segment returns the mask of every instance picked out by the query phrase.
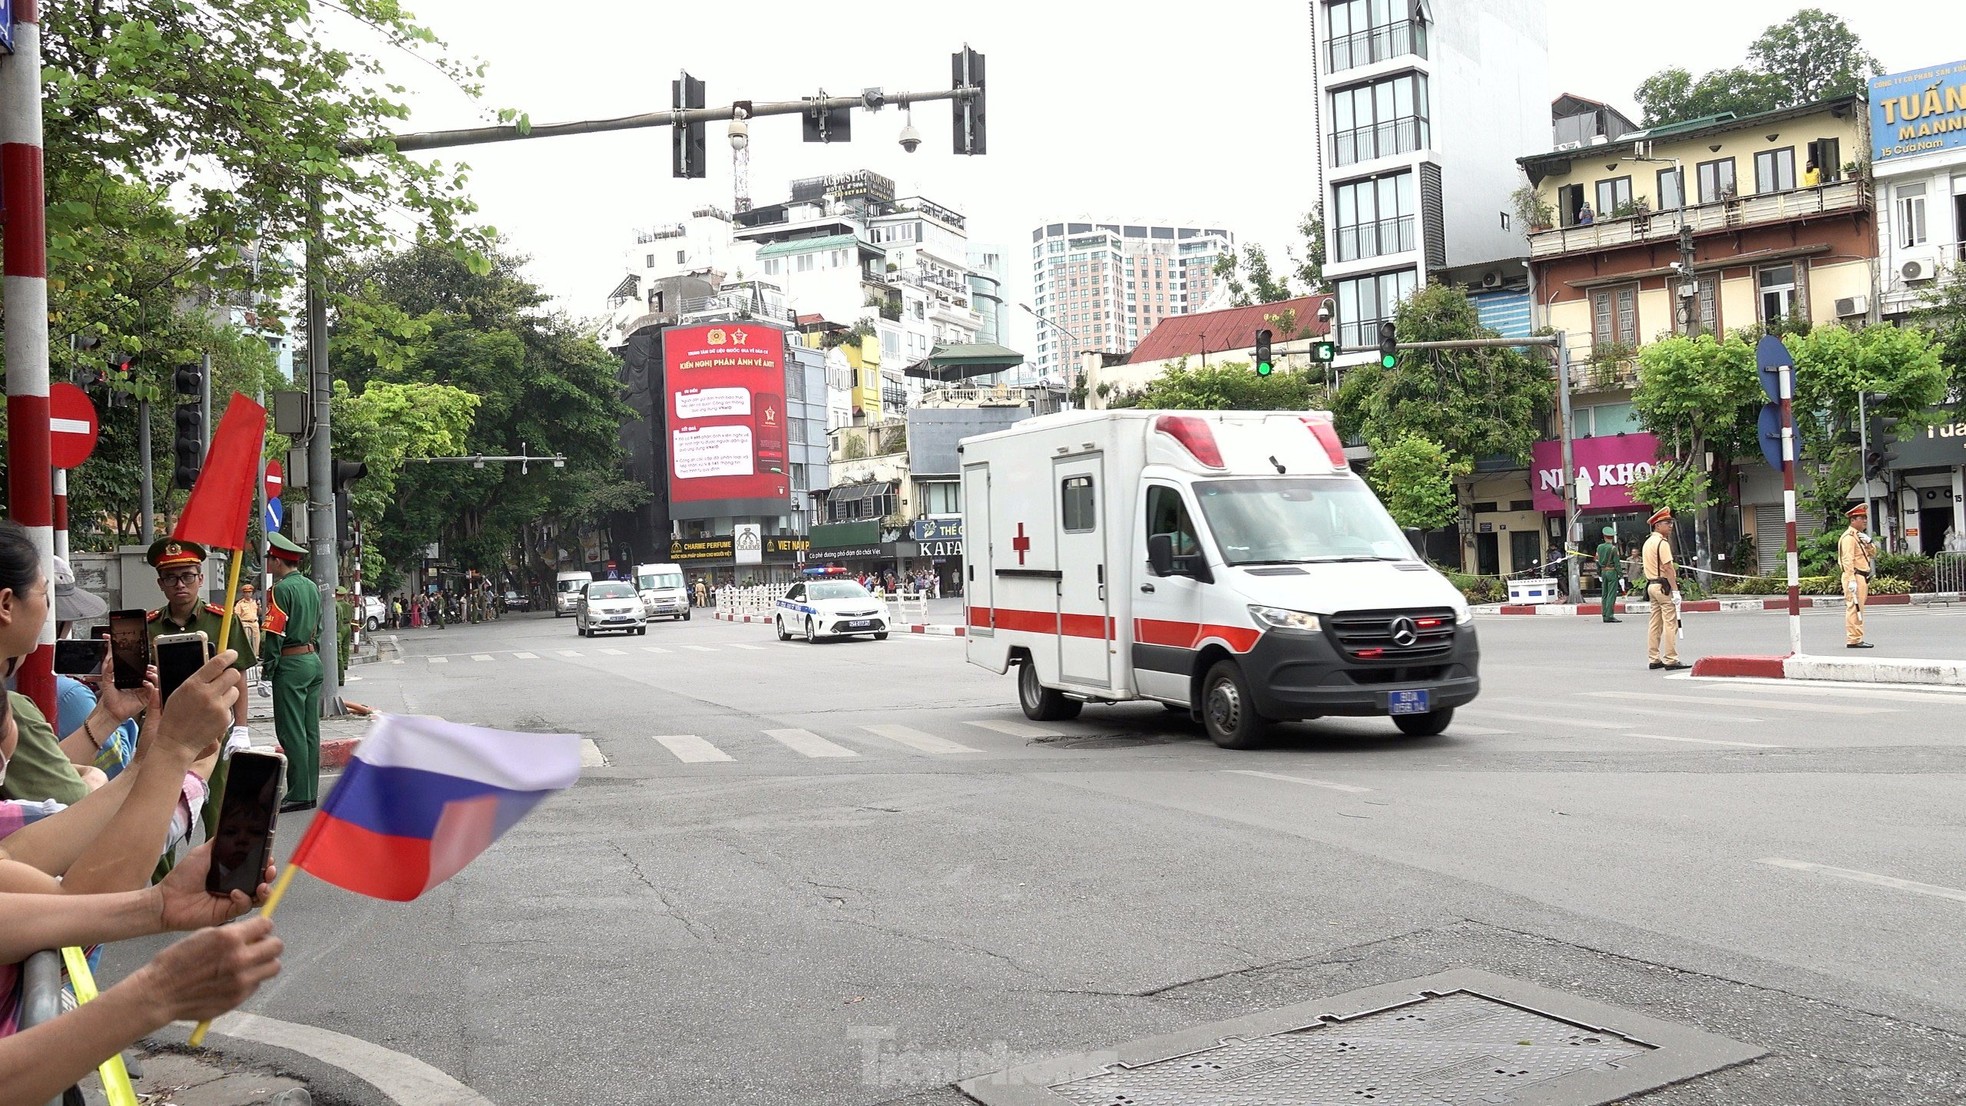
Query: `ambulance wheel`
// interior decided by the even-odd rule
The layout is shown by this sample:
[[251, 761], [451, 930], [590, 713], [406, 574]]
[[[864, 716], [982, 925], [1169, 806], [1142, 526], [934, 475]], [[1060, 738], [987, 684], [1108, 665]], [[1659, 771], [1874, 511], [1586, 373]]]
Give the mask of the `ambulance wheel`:
[[1219, 747], [1236, 750], [1253, 749], [1261, 744], [1266, 722], [1256, 711], [1243, 674], [1233, 661], [1224, 660], [1216, 663], [1204, 679], [1202, 693], [1202, 716], [1208, 735]]
[[774, 626], [777, 638], [780, 642], [790, 641], [793, 635], [786, 630], [783, 625], [782, 619], [774, 617]]
[[1450, 724], [1454, 715], [1454, 708], [1447, 708], [1422, 714], [1392, 716], [1394, 722], [1403, 735], [1417, 737], [1427, 737], [1436, 736], [1444, 732]]
[[1073, 719], [1079, 715], [1083, 706], [1082, 702], [1068, 697], [1057, 690], [1044, 687], [1039, 681], [1034, 664], [1026, 660], [1020, 667], [1018, 682], [1020, 705], [1027, 718], [1036, 721], [1060, 721]]

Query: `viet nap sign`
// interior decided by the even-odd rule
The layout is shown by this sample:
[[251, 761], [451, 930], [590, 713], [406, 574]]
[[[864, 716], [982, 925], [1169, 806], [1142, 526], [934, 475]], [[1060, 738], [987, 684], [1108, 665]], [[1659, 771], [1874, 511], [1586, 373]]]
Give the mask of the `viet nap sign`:
[[667, 329], [663, 336], [670, 447], [670, 496], [673, 506], [702, 505], [686, 517], [706, 517], [702, 510], [714, 505], [711, 515], [781, 514], [788, 496], [784, 350], [785, 334], [780, 328], [746, 321]]

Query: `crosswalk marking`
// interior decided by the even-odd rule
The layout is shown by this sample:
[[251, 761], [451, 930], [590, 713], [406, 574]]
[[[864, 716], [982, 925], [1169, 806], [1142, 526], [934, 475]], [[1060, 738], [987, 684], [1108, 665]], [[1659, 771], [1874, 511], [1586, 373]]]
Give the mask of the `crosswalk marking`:
[[861, 727], [867, 731], [930, 755], [940, 755], [975, 752], [979, 750], [905, 726], [888, 724]]
[[966, 720], [964, 724], [1021, 738], [1031, 739], [1061, 736], [1060, 732], [1013, 721], [987, 720]]
[[1242, 770], [1230, 769], [1221, 771], [1227, 774], [1235, 774], [1293, 783], [1347, 793], [1366, 793], [1374, 790], [1370, 788], [1315, 779], [1251, 770]]
[[1621, 730], [1626, 728], [1626, 723], [1601, 721], [1590, 719], [1528, 715], [1497, 711], [1482, 707], [1470, 708], [1481, 716], [1515, 721], [1560, 726], [1578, 726], [1589, 728], [1611, 730]]
[[768, 729], [763, 732], [793, 751], [810, 758], [849, 757], [859, 757], [859, 753], [803, 729]]
[[1513, 734], [1513, 731], [1457, 722], [1450, 724], [1449, 734], [1472, 736], [1500, 736]]
[[1856, 870], [1782, 858], [1760, 858], [1757, 863], [1794, 870], [1814, 873], [1962, 902], [1966, 902], [1966, 890], [1918, 882]]
[[597, 651], [603, 655], [620, 656], [628, 655], [623, 650], [612, 648], [602, 648]]
[[709, 653], [720, 651], [716, 648], [698, 645], [688, 645], [683, 648], [693, 651]]
[[475, 662], [490, 662], [496, 659], [490, 654], [474, 654], [471, 659]]
[[427, 659], [429, 664], [445, 664], [449, 663], [449, 658], [442, 656], [433, 656]]
[[671, 652], [669, 649], [657, 646], [642, 646], [642, 651], [652, 654], [667, 654]]
[[1767, 749], [1786, 748], [1782, 745], [1711, 739], [1628, 732], [1622, 736], [1656, 740], [1704, 744], [1710, 745]]
[[579, 650], [573, 650], [563, 649], [557, 651], [559, 655], [569, 657], [579, 657], [583, 655]]
[[737, 649], [756, 651], [762, 651], [767, 647], [751, 644], [734, 644], [730, 647]]
[[691, 734], [659, 735], [654, 738], [679, 760], [686, 763], [717, 762], [729, 762], [733, 758], [701, 737]]
[[394, 665], [402, 665], [406, 663], [403, 659], [392, 659], [390, 663]]
[[526, 660], [539, 659], [535, 653], [521, 651], [513, 653], [514, 658]]
[[1801, 703], [1714, 695], [1684, 695], [1676, 693], [1663, 693], [1609, 691], [1583, 692], [1589, 697], [1617, 699], [1635, 699], [1655, 702], [1679, 702], [1743, 707], [1747, 709], [1765, 709], [1852, 715], [1865, 715], [1882, 712], [1895, 712], [1896, 708], [1841, 705], [1816, 702]]

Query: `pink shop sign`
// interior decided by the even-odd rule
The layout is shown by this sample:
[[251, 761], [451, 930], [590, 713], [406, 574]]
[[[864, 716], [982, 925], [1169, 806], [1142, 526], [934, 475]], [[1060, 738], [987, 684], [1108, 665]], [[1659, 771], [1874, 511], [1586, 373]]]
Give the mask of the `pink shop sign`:
[[[1658, 442], [1652, 433], [1634, 432], [1616, 436], [1583, 438], [1573, 441], [1573, 455], [1579, 487], [1590, 487], [1588, 508], [1595, 510], [1606, 508], [1626, 508], [1637, 505], [1628, 492], [1630, 484], [1651, 474], [1656, 467]], [[1534, 509], [1540, 512], [1560, 512], [1563, 508], [1561, 449], [1559, 441], [1537, 441], [1532, 448]]]

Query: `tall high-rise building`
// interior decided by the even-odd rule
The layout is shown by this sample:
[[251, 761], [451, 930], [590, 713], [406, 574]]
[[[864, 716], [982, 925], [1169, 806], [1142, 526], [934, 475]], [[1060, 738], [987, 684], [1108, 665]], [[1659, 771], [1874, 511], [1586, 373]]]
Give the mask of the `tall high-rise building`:
[[1189, 313], [1207, 306], [1220, 280], [1213, 273], [1217, 260], [1235, 250], [1233, 235], [1223, 229], [1140, 224], [1061, 222], [1037, 227], [1032, 234], [1033, 308], [1041, 318], [1035, 337], [1036, 356], [1030, 361], [1040, 377], [1060, 376], [1082, 351], [1127, 352], [1165, 317]]
[[1458, 269], [1478, 288], [1521, 282], [1525, 228], [1510, 225], [1511, 195], [1523, 183], [1508, 151], [1545, 147], [1549, 132], [1548, 21], [1544, 0], [1311, 0], [1318, 112], [1320, 193], [1325, 209], [1327, 258], [1324, 273], [1336, 296], [1336, 335], [1344, 351], [1377, 350], [1377, 325], [1420, 286]]

